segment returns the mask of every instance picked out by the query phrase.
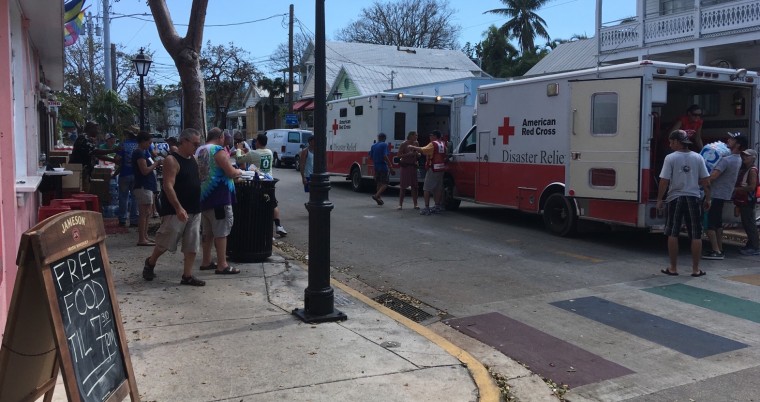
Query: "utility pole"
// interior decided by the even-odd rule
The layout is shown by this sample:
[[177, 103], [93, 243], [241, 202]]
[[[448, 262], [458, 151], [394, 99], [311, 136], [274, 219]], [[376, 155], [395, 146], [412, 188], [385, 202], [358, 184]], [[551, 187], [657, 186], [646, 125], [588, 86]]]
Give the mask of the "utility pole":
[[89, 92], [87, 95], [87, 107], [88, 119], [89, 117], [89, 102], [93, 99], [94, 95], [94, 85], [95, 81], [94, 72], [95, 67], [94, 64], [94, 28], [92, 20], [92, 15], [89, 11], [87, 15], [88, 45], [88, 55], [89, 65], [88, 69], [89, 87]]
[[116, 76], [117, 78], [116, 57], [116, 45], [111, 43], [110, 48], [111, 48], [110, 55], [111, 62], [110, 71], [112, 86], [111, 84], [111, 89], [116, 90], [117, 86], [117, 81]]
[[294, 57], [293, 52], [293, 36], [294, 14], [294, 5], [290, 3], [289, 12], [289, 63], [289, 74], [288, 81], [289, 85], [288, 98], [288, 109], [289, 113], [293, 114], [293, 87], [294, 89], [293, 81], [294, 77], [293, 68]]
[[113, 90], [114, 88], [111, 77], [111, 56], [110, 29], [109, 6], [109, 0], [103, 0], [103, 34], [104, 68], [105, 90]]

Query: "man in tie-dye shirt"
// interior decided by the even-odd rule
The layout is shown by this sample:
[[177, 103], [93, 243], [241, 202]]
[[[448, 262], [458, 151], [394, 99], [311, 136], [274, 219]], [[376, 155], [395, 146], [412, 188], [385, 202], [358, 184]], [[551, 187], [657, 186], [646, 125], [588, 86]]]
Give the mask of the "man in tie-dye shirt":
[[[206, 144], [196, 151], [196, 157], [198, 162], [201, 182], [201, 207], [202, 259], [200, 270], [209, 270], [214, 269], [216, 274], [237, 274], [241, 272], [237, 269], [232, 267], [227, 263], [226, 256], [227, 237], [231, 230], [233, 223], [232, 203], [235, 202], [235, 188], [233, 179], [241, 176], [243, 172], [232, 166], [229, 155], [223, 146], [224, 138], [222, 130], [218, 128], [213, 128], [207, 133]], [[218, 261], [214, 264], [211, 260], [211, 253], [212, 241], [216, 251]]]

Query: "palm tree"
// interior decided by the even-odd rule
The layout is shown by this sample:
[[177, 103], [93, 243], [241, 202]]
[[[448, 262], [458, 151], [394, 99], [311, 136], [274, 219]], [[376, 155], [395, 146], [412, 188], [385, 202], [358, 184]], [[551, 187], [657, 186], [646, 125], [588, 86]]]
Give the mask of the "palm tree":
[[267, 77], [264, 77], [258, 81], [257, 85], [262, 89], [268, 91], [269, 104], [272, 117], [273, 128], [277, 128], [276, 121], [275, 98], [279, 97], [287, 93], [287, 86], [282, 78], [276, 78], [273, 80]]
[[483, 12], [488, 13], [499, 14], [505, 16], [510, 19], [500, 27], [499, 31], [511, 38], [516, 38], [523, 54], [531, 52], [534, 48], [534, 41], [536, 37], [542, 37], [548, 40], [550, 39], [549, 35], [546, 29], [546, 22], [535, 12], [549, 0], [500, 0], [507, 8], [494, 9]]

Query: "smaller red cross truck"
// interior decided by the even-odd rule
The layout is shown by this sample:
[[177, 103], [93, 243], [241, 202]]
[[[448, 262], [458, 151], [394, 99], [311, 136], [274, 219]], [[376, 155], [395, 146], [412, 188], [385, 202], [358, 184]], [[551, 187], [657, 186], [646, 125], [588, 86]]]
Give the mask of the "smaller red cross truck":
[[[385, 133], [390, 147], [391, 159], [410, 131], [416, 131], [419, 135], [419, 144], [426, 145], [430, 131], [437, 130], [455, 140], [459, 139], [458, 131], [461, 107], [458, 99], [452, 97], [417, 95], [398, 93], [378, 93], [376, 94], [335, 100], [327, 103], [327, 172], [332, 176], [342, 176], [350, 180], [354, 191], [362, 191], [372, 181], [374, 173], [372, 162], [368, 155], [369, 149], [376, 140], [379, 133]], [[400, 173], [397, 168], [396, 174], [390, 176], [390, 184], [398, 184]], [[420, 180], [424, 179], [424, 170], [420, 169], [418, 176]]]
[[[483, 86], [478, 89], [476, 126], [455, 146], [445, 177], [446, 205], [448, 209], [456, 209], [462, 200], [542, 214], [546, 229], [558, 235], [569, 235], [575, 231], [579, 220], [599, 221], [612, 225], [661, 231], [665, 218], [655, 209], [659, 175], [665, 155], [669, 152], [667, 137], [672, 126], [691, 104], [698, 104], [703, 110], [702, 138], [705, 144], [725, 139], [727, 132], [741, 132], [750, 138], [751, 147], [757, 149], [759, 80], [757, 73], [744, 70], [648, 61], [644, 61], [521, 79]], [[730, 201], [724, 210], [724, 223], [736, 222]]]

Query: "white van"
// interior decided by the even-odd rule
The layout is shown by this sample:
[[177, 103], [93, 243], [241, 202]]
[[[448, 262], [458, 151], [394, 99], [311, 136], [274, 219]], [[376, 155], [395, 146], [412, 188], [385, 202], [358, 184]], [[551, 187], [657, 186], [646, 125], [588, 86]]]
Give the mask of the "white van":
[[312, 136], [313, 132], [308, 130], [292, 129], [272, 129], [266, 131], [265, 134], [267, 137], [267, 148], [273, 152], [274, 166], [279, 168], [283, 165], [297, 165], [297, 158], [301, 150], [307, 146], [308, 138]]

